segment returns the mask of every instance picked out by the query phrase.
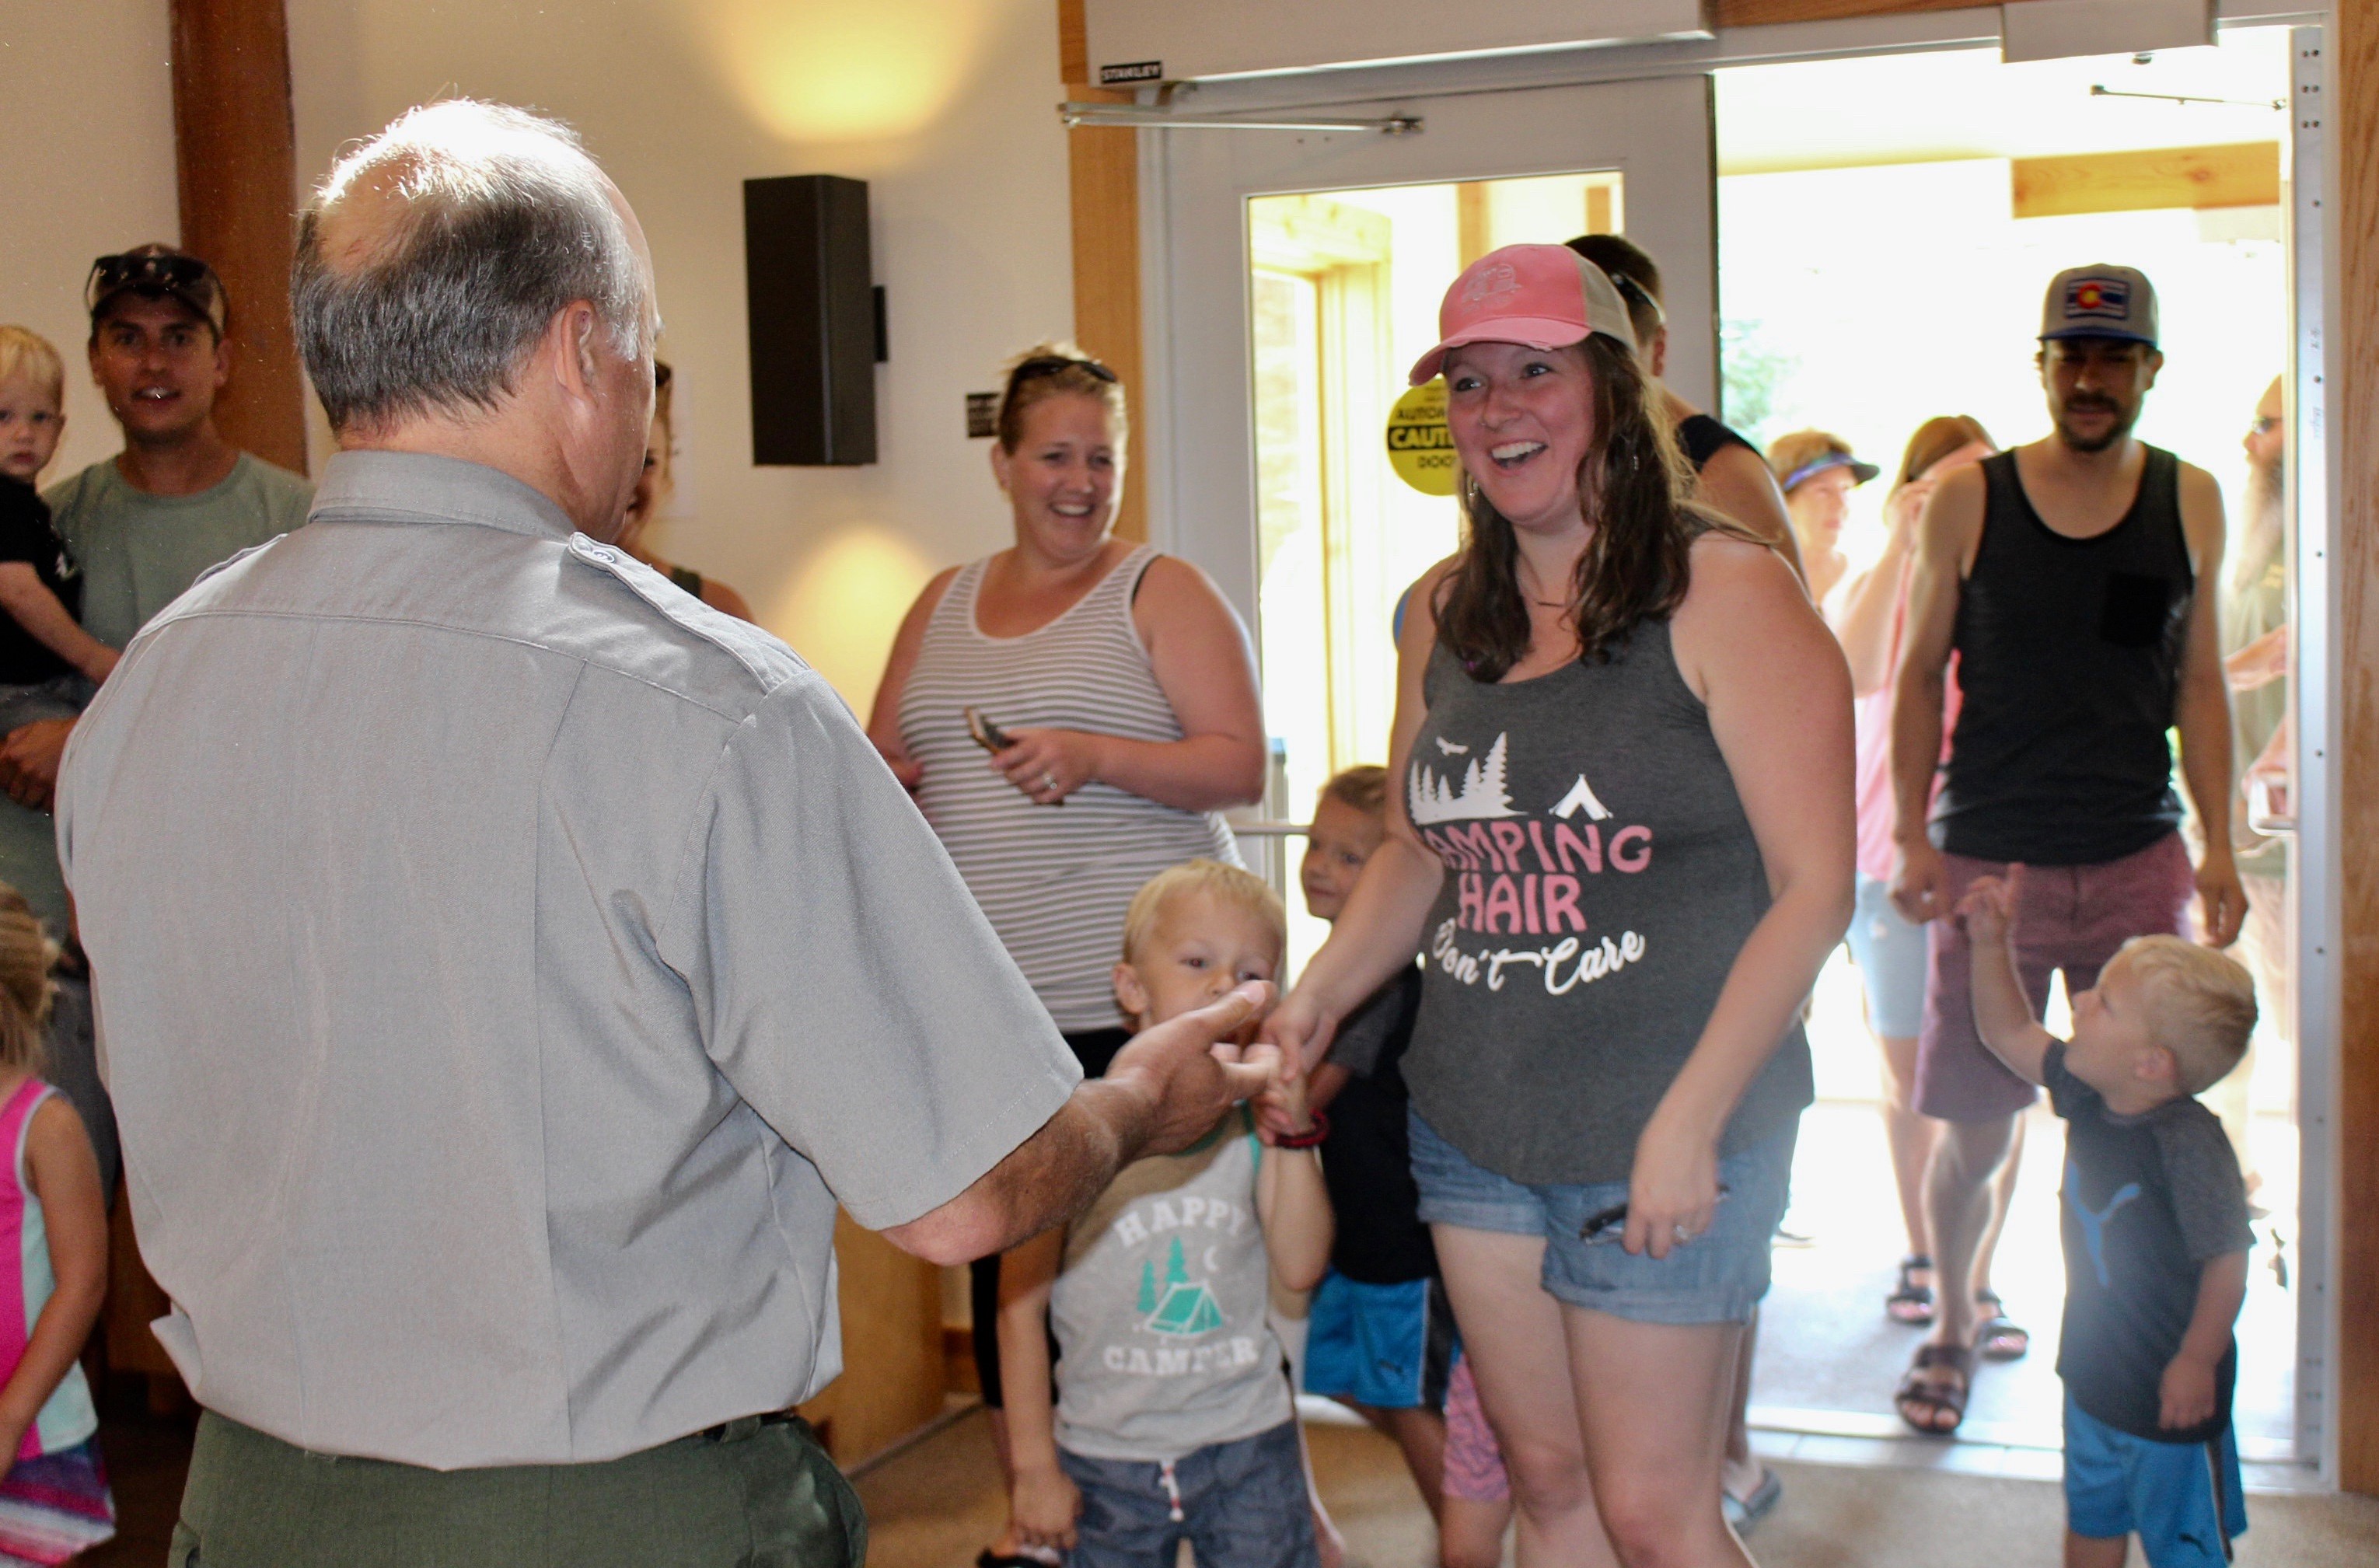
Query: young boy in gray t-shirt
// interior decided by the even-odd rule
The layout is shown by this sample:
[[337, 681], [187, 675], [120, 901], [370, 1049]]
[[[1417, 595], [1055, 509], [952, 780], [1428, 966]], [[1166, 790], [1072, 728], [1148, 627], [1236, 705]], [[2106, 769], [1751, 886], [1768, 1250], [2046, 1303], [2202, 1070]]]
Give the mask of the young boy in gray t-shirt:
[[[1313, 1148], [1321, 1140], [1298, 1080], [1275, 1092], [1282, 1121], [1303, 1131], [1265, 1145], [1242, 1110], [1183, 1154], [1135, 1161], [1070, 1227], [1025, 1245], [1004, 1260], [998, 1335], [1015, 1487], [1011, 1517], [1021, 1547], [1063, 1550], [1071, 1568], [1171, 1568], [1179, 1541], [1190, 1539], [1202, 1568], [1314, 1568], [1317, 1557], [1295, 1413], [1280, 1347], [1266, 1321], [1271, 1288], [1310, 1290], [1322, 1273], [1331, 1248], [1331, 1210]], [[1132, 900], [1114, 985], [1135, 1031], [1204, 1005], [1246, 981], [1275, 979], [1285, 949], [1285, 914], [1271, 888], [1245, 871], [1202, 859], [1160, 873]], [[1048, 1341], [1053, 1329], [1059, 1350], [1053, 1407]]]

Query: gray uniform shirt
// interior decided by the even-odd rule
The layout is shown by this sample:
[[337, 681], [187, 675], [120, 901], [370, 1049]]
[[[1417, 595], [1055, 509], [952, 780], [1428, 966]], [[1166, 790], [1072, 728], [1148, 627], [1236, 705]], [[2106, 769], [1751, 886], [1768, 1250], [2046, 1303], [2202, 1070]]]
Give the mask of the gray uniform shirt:
[[158, 1333], [203, 1405], [308, 1449], [445, 1467], [602, 1460], [813, 1395], [840, 1369], [831, 1239], [836, 1200], [871, 1228], [911, 1221], [960, 1193], [1056, 1112], [1080, 1071], [926, 826], [837, 695], [785, 646], [582, 535], [540, 494], [488, 468], [429, 456], [347, 452], [327, 464], [311, 525], [209, 574], [147, 627], [76, 731], [58, 791], [60, 850], [81, 915], [145, 1260], [175, 1303]]

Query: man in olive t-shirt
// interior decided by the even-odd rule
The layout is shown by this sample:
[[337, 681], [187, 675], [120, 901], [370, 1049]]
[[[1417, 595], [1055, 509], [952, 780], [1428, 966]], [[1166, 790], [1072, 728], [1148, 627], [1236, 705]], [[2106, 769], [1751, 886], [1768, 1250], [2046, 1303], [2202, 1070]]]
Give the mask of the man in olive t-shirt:
[[[219, 434], [212, 414], [230, 368], [224, 291], [207, 263], [161, 245], [149, 245], [96, 262], [85, 292], [93, 324], [88, 352], [91, 374], [126, 437], [124, 452], [64, 480], [45, 493], [57, 530], [84, 573], [83, 624], [97, 640], [119, 648], [211, 565], [303, 524], [313, 495], [308, 481], [235, 448]], [[0, 782], [10, 801], [0, 803], [0, 879], [16, 886], [58, 935], [66, 933], [66, 896], [57, 868], [50, 802], [60, 756], [76, 720], [51, 718], [19, 727], [0, 742]]]

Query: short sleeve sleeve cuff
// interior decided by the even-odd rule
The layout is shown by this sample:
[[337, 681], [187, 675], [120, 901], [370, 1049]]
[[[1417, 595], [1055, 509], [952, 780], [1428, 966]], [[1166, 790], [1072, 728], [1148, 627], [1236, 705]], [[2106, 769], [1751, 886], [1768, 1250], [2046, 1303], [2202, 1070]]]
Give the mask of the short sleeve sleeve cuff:
[[1081, 1078], [1078, 1063], [971, 897], [938, 840], [838, 696], [814, 672], [803, 671], [767, 698], [728, 743], [704, 809], [664, 957], [688, 977], [711, 1056], [738, 1092], [819, 1173], [859, 1224], [878, 1230], [911, 1222], [957, 1197], [1055, 1116]]

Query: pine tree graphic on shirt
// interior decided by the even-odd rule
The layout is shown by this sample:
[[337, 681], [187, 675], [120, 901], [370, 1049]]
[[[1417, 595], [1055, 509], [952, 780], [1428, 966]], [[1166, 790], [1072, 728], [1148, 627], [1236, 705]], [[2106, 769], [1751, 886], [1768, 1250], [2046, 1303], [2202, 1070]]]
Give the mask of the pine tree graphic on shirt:
[[1408, 815], [1416, 826], [1456, 820], [1514, 817], [1522, 814], [1512, 805], [1506, 786], [1507, 736], [1500, 733], [1484, 759], [1471, 758], [1457, 781], [1441, 777], [1427, 765], [1415, 760], [1408, 775]]
[[1149, 1315], [1142, 1325], [1148, 1332], [1177, 1337], [1196, 1336], [1226, 1327], [1226, 1320], [1212, 1292], [1204, 1282], [1192, 1282], [1188, 1276], [1182, 1242], [1178, 1236], [1172, 1238], [1163, 1294], [1157, 1295], [1153, 1265], [1144, 1260], [1139, 1308]]

